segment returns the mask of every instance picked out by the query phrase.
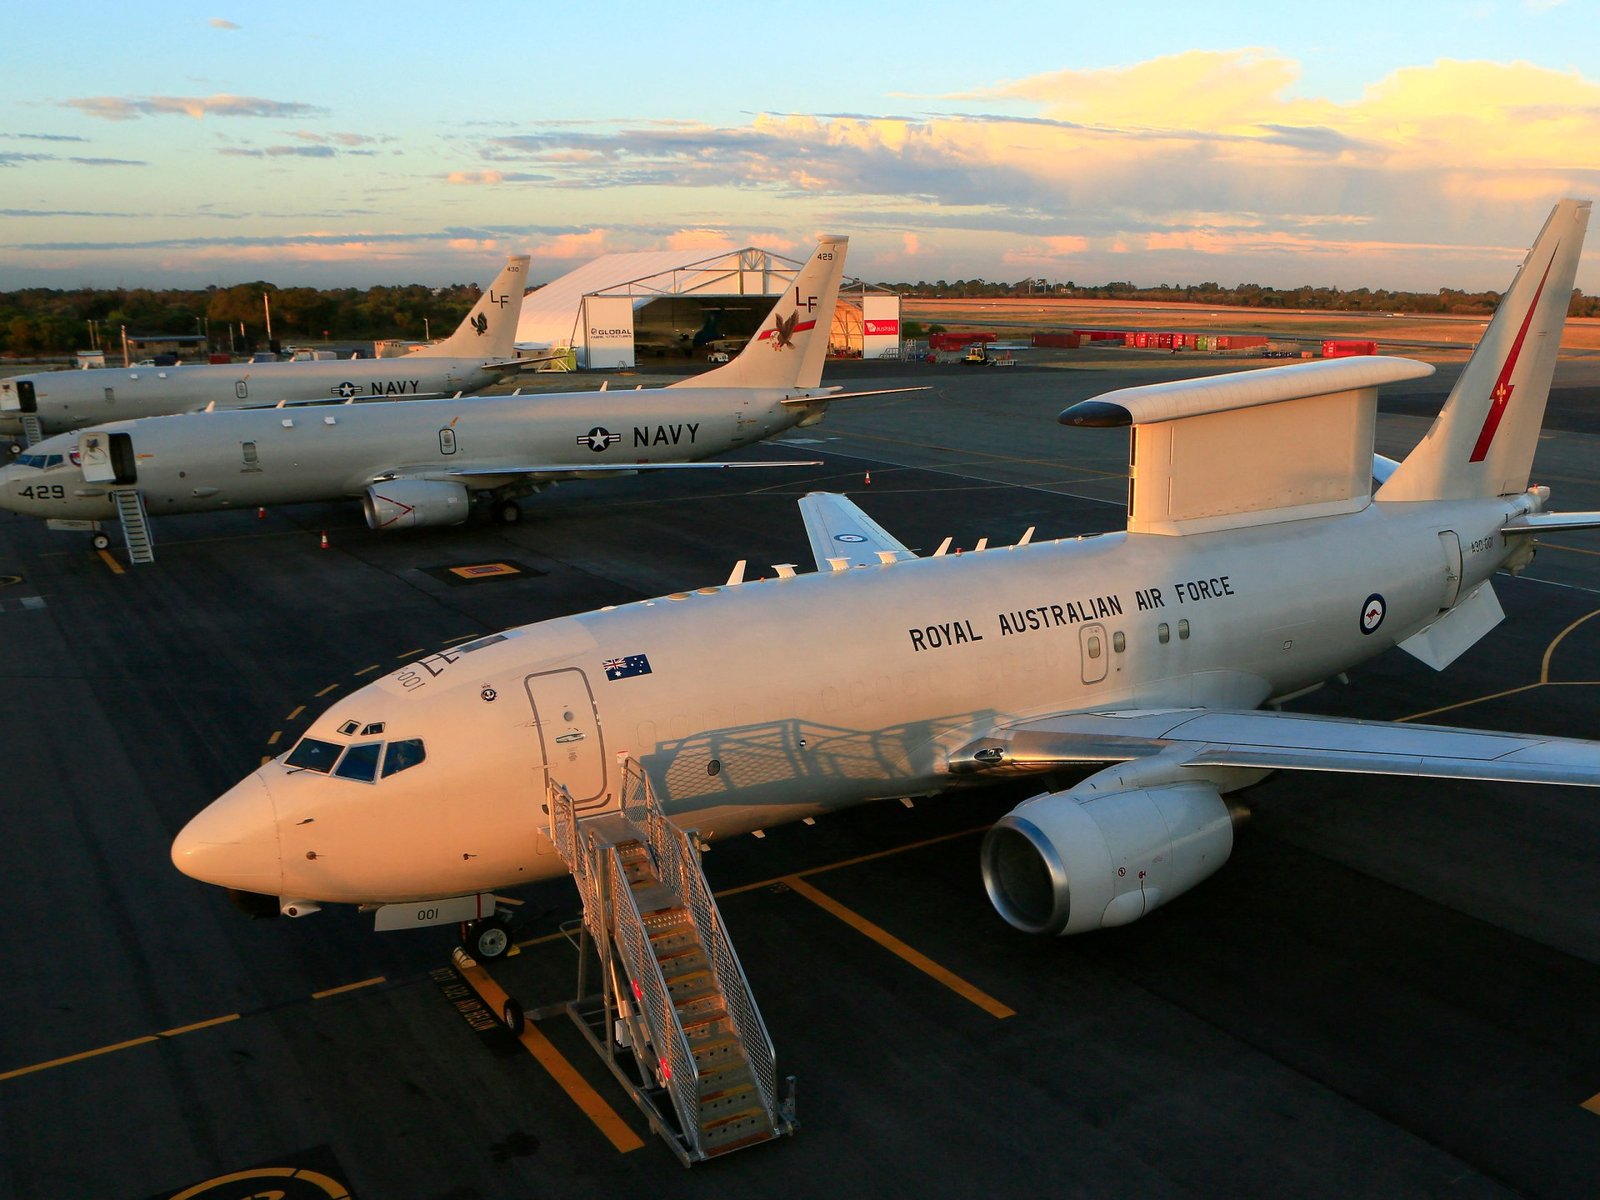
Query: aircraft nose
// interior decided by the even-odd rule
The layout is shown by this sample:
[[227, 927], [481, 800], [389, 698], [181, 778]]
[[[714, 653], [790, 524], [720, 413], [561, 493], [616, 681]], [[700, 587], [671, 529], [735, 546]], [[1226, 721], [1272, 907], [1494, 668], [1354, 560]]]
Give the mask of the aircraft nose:
[[276, 896], [282, 892], [282, 871], [275, 807], [265, 780], [256, 771], [196, 815], [175, 838], [170, 856], [177, 869], [190, 877], [227, 888]]

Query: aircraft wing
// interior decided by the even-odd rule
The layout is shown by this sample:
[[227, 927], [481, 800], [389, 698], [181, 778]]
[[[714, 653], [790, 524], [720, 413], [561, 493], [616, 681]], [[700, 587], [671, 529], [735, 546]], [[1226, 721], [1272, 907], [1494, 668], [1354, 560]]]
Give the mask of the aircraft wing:
[[[600, 464], [586, 463], [510, 465], [456, 468], [441, 472], [431, 471], [422, 476], [428, 478], [455, 478], [485, 480], [496, 477], [508, 480], [520, 477], [543, 476], [554, 478], [596, 477], [607, 474], [663, 470], [704, 470], [762, 468], [791, 468], [823, 465], [822, 460], [783, 460], [779, 461], [687, 461], [648, 463], [620, 463]], [[393, 478], [402, 473], [398, 472], [382, 478]]]
[[845, 399], [931, 390], [931, 385], [919, 385], [915, 386], [847, 392], [828, 390], [818, 393], [783, 398], [781, 403], [794, 406]]
[[1600, 744], [1573, 739], [1257, 710], [1241, 711], [1184, 709], [1063, 714], [1000, 727], [950, 756], [953, 774], [1024, 774], [1072, 764], [1122, 762], [1170, 752], [1181, 766], [1303, 770], [1600, 787]]
[[845, 567], [874, 566], [886, 560], [881, 555], [890, 555], [888, 561], [916, 557], [915, 553], [888, 533], [857, 506], [843, 496], [831, 493], [816, 492], [804, 496], [799, 503], [808, 536], [819, 571], [829, 571], [842, 561]]

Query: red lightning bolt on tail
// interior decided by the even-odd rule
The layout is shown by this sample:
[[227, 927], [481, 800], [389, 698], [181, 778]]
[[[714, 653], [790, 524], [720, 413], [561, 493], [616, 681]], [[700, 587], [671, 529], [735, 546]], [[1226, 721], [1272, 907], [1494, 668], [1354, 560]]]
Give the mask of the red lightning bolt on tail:
[[1558, 243], [1544, 274], [1491, 393], [1492, 403], [1469, 460], [1474, 463], [1483, 461], [1494, 438], [1514, 389], [1510, 381], [1526, 336], [1555, 257], [1560, 248]]

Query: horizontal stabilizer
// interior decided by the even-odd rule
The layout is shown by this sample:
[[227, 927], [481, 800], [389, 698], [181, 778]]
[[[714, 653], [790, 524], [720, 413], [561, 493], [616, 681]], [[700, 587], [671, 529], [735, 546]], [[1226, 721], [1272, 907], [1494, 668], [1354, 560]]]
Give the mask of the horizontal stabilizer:
[[1547, 533], [1551, 532], [1600, 528], [1600, 512], [1575, 512], [1571, 513], [1532, 513], [1519, 516], [1502, 526], [1501, 532], [1506, 535]]
[[850, 567], [880, 565], [884, 560], [879, 555], [890, 554], [895, 559], [916, 558], [915, 553], [887, 532], [852, 502], [839, 494], [816, 492], [804, 496], [799, 503], [818, 570], [829, 571], [838, 563]]
[[1323, 771], [1600, 787], [1600, 742], [1280, 712], [1188, 709], [1180, 710], [1063, 714], [1001, 728], [950, 756], [952, 773], [1025, 774], [1073, 764], [1126, 761], [1169, 752], [1184, 766]]

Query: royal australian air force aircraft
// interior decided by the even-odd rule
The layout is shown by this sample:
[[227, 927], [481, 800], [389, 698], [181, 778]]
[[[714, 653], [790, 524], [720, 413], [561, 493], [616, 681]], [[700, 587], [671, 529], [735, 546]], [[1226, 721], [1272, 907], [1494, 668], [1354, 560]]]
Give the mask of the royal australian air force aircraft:
[[328, 902], [375, 905], [464, 897], [486, 912], [496, 891], [565, 871], [551, 844], [549, 788], [566, 789], [581, 812], [615, 808], [623, 771], [642, 769], [666, 814], [705, 841], [868, 801], [1017, 776], [1082, 781], [1031, 798], [994, 824], [980, 852], [991, 902], [1012, 926], [1052, 935], [1125, 925], [1185, 892], [1224, 865], [1234, 842], [1228, 794], [1281, 770], [1600, 786], [1600, 743], [1264, 710], [1396, 645], [1441, 670], [1503, 618], [1490, 577], [1528, 564], [1539, 531], [1600, 526], [1600, 513], [1547, 514], [1548, 488], [1527, 486], [1590, 204], [1559, 202], [1429, 433], [1373, 493], [1375, 399], [1379, 386], [1429, 376], [1431, 366], [1391, 356], [1333, 360], [1113, 391], [1063, 411], [1065, 425], [1132, 427], [1129, 525], [1123, 533], [919, 557], [843, 497], [814, 493], [800, 502], [818, 569], [726, 584], [510, 629], [420, 660], [336, 702], [295, 745], [201, 811], [177, 836], [171, 855], [180, 871], [298, 914]]
[[0, 435], [20, 436], [31, 446], [48, 435], [126, 419], [215, 408], [268, 407], [276, 405], [473, 393], [536, 361], [515, 357], [514, 338], [525, 288], [529, 256], [509, 256], [504, 267], [451, 337], [401, 358], [356, 360], [117, 368], [51, 372], [0, 379]]
[[518, 499], [559, 480], [656, 469], [793, 466], [797, 463], [704, 460], [821, 419], [829, 402], [854, 393], [819, 387], [848, 239], [826, 237], [740, 354], [726, 365], [664, 388], [481, 397], [187, 413], [112, 423], [48, 439], [0, 471], [0, 507], [81, 528], [91, 524], [99, 547], [109, 543], [98, 522], [119, 516], [132, 552], [150, 554], [146, 516], [359, 497], [369, 524], [376, 531], [462, 523], [475, 499], [505, 523], [519, 517]]

